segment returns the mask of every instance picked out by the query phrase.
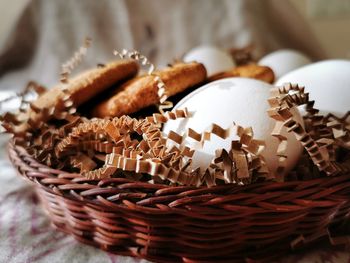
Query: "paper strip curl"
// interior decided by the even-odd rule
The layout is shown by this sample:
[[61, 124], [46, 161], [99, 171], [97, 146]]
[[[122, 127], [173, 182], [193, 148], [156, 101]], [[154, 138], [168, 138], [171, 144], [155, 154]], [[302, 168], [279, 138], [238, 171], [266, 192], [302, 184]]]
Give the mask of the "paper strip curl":
[[[323, 117], [322, 115], [318, 115], [318, 110], [313, 108], [314, 102], [309, 100], [309, 94], [304, 92], [304, 87], [300, 87], [289, 83], [281, 87], [275, 88], [271, 90], [272, 97], [268, 100], [271, 107], [269, 110], [270, 117], [276, 120], [275, 130], [280, 130], [281, 126], [281, 122], [287, 128], [288, 132], [292, 132], [305, 148], [313, 162], [319, 169], [329, 175], [336, 175], [342, 170], [338, 163], [335, 160], [335, 141], [332, 132], [327, 128], [327, 118]], [[302, 105], [306, 105], [307, 114], [305, 118], [306, 127], [310, 127], [308, 133], [296, 119], [295, 116], [291, 113], [292, 107]], [[274, 135], [280, 140], [280, 145], [282, 149], [279, 153], [279, 155], [283, 155], [283, 153], [287, 147], [286, 143], [286, 139], [278, 133]], [[281, 164], [284, 160], [280, 158], [280, 165], [278, 170], [281, 174], [285, 168]], [[343, 126], [340, 128], [342, 136], [345, 136], [346, 132]], [[339, 128], [340, 126], [334, 123], [328, 125], [330, 128], [334, 124]]]

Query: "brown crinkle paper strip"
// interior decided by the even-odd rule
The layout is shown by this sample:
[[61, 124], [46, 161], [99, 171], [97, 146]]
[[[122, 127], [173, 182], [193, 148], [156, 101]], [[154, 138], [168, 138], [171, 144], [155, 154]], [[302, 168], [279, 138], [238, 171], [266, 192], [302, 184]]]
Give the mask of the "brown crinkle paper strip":
[[[288, 84], [275, 88], [271, 92], [269, 116], [277, 122], [272, 134], [281, 141], [277, 153], [279, 160], [278, 178], [273, 178], [266, 165], [261, 153], [265, 146], [264, 142], [254, 139], [252, 128], [244, 128], [238, 125], [233, 125], [226, 130], [214, 123], [210, 129], [202, 133], [189, 129], [181, 135], [171, 131], [166, 138], [161, 130], [163, 124], [170, 120], [189, 117], [186, 109], [152, 115], [142, 119], [137, 119], [126, 116], [108, 119], [88, 119], [78, 115], [68, 89], [69, 75], [73, 68], [79, 64], [90, 43], [88, 40], [64, 68], [62, 91], [64, 95], [54, 108], [37, 109], [33, 104], [29, 104], [30, 109], [39, 114], [40, 118], [35, 121], [31, 119], [18, 119], [16, 114], [6, 113], [2, 118], [3, 125], [8, 132], [13, 134], [16, 143], [22, 146], [37, 160], [53, 168], [79, 172], [85, 177], [96, 180], [110, 177], [123, 176], [134, 179], [157, 183], [200, 186], [204, 185], [209, 186], [232, 183], [243, 185], [266, 179], [284, 180], [285, 151], [288, 146], [286, 138], [281, 135], [281, 127], [286, 127], [303, 145], [308, 156], [303, 156], [304, 171], [310, 170], [310, 163], [304, 160], [311, 160], [321, 173], [332, 175], [349, 171], [349, 163], [338, 159], [337, 152], [350, 149], [349, 113], [342, 118], [338, 118], [332, 115], [322, 116], [313, 107], [314, 102], [309, 100], [309, 95], [301, 86]], [[218, 149], [209, 167], [204, 171], [192, 167], [192, 157], [196, 150], [185, 146], [184, 141], [188, 138], [195, 140], [200, 147], [214, 135], [224, 139], [228, 138], [234, 130], [240, 139], [232, 141], [231, 150]], [[122, 59], [127, 56], [135, 59], [149, 68], [148, 73], [152, 75], [154, 67], [146, 58], [137, 52], [124, 51], [114, 53]], [[294, 107], [305, 105], [307, 114], [304, 118], [305, 126], [297, 120], [293, 114]], [[158, 78], [160, 104], [164, 106], [166, 102], [164, 83]], [[16, 128], [24, 123], [28, 123], [27, 130], [18, 132]]]
[[82, 61], [85, 56], [86, 56], [88, 48], [90, 47], [91, 43], [92, 40], [88, 37], [86, 38], [85, 38], [83, 46], [80, 47], [74, 54], [71, 59], [70, 59], [65, 63], [62, 65], [61, 78], [62, 79], [60, 79], [62, 83], [67, 83], [72, 72]]
[[[269, 111], [269, 116], [277, 121], [272, 135], [280, 139], [279, 156], [279, 165], [278, 170], [281, 174], [284, 169], [283, 165], [285, 158], [284, 151], [288, 148], [286, 138], [280, 134], [281, 127], [286, 127], [288, 132], [292, 132], [301, 143], [305, 149], [314, 164], [318, 167], [319, 171], [324, 172], [328, 175], [335, 175], [339, 173], [344, 173], [349, 171], [349, 164], [346, 162], [343, 163], [336, 160], [336, 151], [342, 148], [349, 150], [349, 112], [345, 114], [341, 119], [331, 114], [324, 117], [318, 114], [319, 111], [313, 107], [314, 101], [309, 101], [309, 94], [304, 92], [304, 88], [297, 85], [287, 84], [281, 87], [277, 87], [271, 90], [272, 97], [268, 100], [271, 107]], [[298, 122], [292, 112], [293, 107], [299, 106], [305, 104], [307, 113], [304, 118], [305, 124], [305, 130], [302, 124]]]
[[[76, 127], [63, 139], [57, 144], [55, 151], [57, 158], [63, 158], [71, 155], [75, 156], [77, 152], [91, 150], [106, 154], [105, 163], [100, 169], [91, 170], [95, 164], [85, 156], [83, 160], [92, 166], [81, 163], [75, 165], [88, 168], [82, 173], [89, 179], [100, 179], [113, 176], [115, 172], [119, 170], [133, 172], [137, 174], [146, 174], [171, 183], [177, 183], [183, 185], [192, 185], [199, 186], [205, 184], [209, 186], [216, 185], [218, 179], [226, 183], [249, 183], [253, 177], [254, 171], [260, 176], [267, 174], [265, 163], [259, 157], [263, 143], [253, 139], [252, 129], [237, 128], [241, 140], [232, 142], [232, 150], [228, 152], [224, 150], [217, 151], [216, 157], [208, 169], [202, 174], [199, 169], [191, 170], [191, 157], [194, 151], [186, 147], [182, 148], [176, 147], [167, 147], [166, 141], [171, 140], [180, 145], [184, 137], [172, 132], [168, 138], [163, 137], [159, 125], [169, 120], [187, 116], [187, 112], [183, 110], [163, 114], [156, 114], [145, 119], [138, 120], [125, 116], [108, 120], [97, 119], [83, 122]], [[214, 124], [211, 130], [203, 134], [199, 134], [193, 131], [189, 132], [188, 136], [199, 142], [208, 139], [210, 135], [214, 134], [223, 138], [227, 138], [229, 132]], [[139, 140], [131, 138], [133, 134], [143, 137]], [[78, 160], [74, 157], [74, 162]]]

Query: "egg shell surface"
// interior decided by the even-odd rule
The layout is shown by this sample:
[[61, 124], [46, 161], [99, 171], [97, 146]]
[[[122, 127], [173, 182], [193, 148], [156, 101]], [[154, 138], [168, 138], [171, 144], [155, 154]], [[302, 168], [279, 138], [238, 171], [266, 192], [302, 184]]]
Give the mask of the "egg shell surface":
[[[266, 148], [262, 153], [271, 172], [275, 172], [277, 168], [278, 160], [276, 153], [279, 142], [276, 138], [272, 137], [271, 133], [274, 127], [275, 121], [268, 116], [267, 111], [269, 107], [267, 100], [270, 96], [270, 89], [274, 86], [258, 80], [245, 78], [228, 78], [212, 82], [194, 91], [181, 100], [174, 108], [174, 110], [187, 108], [190, 114], [190, 118], [171, 120], [164, 125], [163, 132], [168, 135], [171, 130], [183, 136], [189, 127], [198, 132], [208, 131], [213, 123], [217, 124], [226, 129], [230, 127], [235, 123], [244, 127], [253, 127], [254, 139], [261, 139], [266, 141]], [[212, 134], [210, 141], [206, 141], [202, 149], [197, 150], [192, 159], [193, 163], [193, 168], [200, 167], [202, 171], [206, 169], [215, 155], [215, 150], [223, 148], [230, 151], [232, 139], [237, 141], [238, 137], [234, 131], [229, 138], [224, 139]], [[282, 134], [288, 137], [288, 144], [286, 165], [287, 171], [294, 167], [299, 158], [303, 148], [299, 141], [296, 140], [294, 135], [287, 132], [285, 128]], [[186, 138], [185, 145], [195, 149], [197, 146], [193, 139]], [[301, 116], [297, 114], [298, 120], [302, 122]]]
[[299, 51], [287, 49], [282, 49], [284, 50], [279, 50], [268, 54], [259, 60], [258, 64], [264, 66], [268, 66], [274, 71], [276, 79], [280, 77], [289, 72], [308, 64], [312, 63], [311, 59]]
[[190, 62], [195, 61], [199, 62], [203, 64], [207, 70], [208, 76], [221, 72], [229, 70], [235, 67], [235, 64], [230, 54], [222, 50], [212, 46], [199, 46], [194, 48], [185, 54], [183, 58], [184, 62]]
[[305, 86], [305, 91], [310, 93], [310, 99], [315, 101], [314, 107], [320, 110], [321, 114], [333, 113], [339, 117], [342, 117], [346, 112], [350, 110], [350, 61], [346, 60], [327, 60], [311, 64], [291, 72], [283, 76], [277, 80], [276, 85], [279, 86], [289, 82]]

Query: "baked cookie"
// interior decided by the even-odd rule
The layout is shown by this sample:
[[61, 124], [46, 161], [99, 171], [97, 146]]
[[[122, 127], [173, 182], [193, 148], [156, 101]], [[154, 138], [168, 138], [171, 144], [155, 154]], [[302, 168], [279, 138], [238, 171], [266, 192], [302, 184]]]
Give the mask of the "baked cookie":
[[224, 78], [235, 77], [244, 77], [257, 79], [268, 83], [273, 83], [275, 79], [275, 77], [274, 73], [271, 68], [265, 66], [261, 66], [254, 64], [246, 64], [248, 65], [239, 66], [232, 69], [228, 71], [218, 73], [214, 75], [209, 78], [209, 82], [220, 79]]
[[[154, 76], [148, 75], [144, 75], [135, 78], [125, 83], [116, 90], [114, 92], [111, 98], [104, 101], [95, 107], [93, 111], [93, 116], [102, 118], [107, 117], [117, 117], [128, 114], [134, 113], [149, 106], [159, 103], [159, 100], [157, 82]], [[160, 77], [165, 85], [165, 93], [168, 98], [191, 87], [199, 84], [205, 81], [207, 75], [205, 67], [199, 63], [193, 62], [191, 63], [178, 63], [172, 66], [156, 72], [154, 74]]]
[[[134, 77], [138, 72], [139, 67], [137, 62], [133, 60], [117, 60], [119, 61], [114, 61], [107, 64], [102, 67], [95, 68], [87, 71], [74, 77], [66, 84], [66, 88], [71, 96], [70, 98], [74, 105], [78, 106], [89, 100], [101, 92], [102, 92], [113, 85], [123, 80]], [[62, 89], [63, 84], [59, 84], [41, 95], [33, 104], [35, 111], [30, 108], [27, 112], [20, 115], [18, 120], [26, 120], [29, 118], [34, 123], [48, 120], [49, 116], [44, 117], [40, 110], [55, 107], [60, 107], [58, 103], [65, 95]], [[27, 125], [23, 124], [21, 128], [22, 130], [26, 130]]]

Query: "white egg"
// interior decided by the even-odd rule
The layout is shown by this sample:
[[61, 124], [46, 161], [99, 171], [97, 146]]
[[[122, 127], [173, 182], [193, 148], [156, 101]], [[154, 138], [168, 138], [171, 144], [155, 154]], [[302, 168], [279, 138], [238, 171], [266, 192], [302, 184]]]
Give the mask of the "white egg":
[[194, 48], [185, 54], [183, 58], [184, 62], [189, 62], [196, 61], [202, 63], [206, 67], [208, 76], [224, 71], [226, 71], [236, 66], [230, 54], [229, 53], [215, 47], [209, 46], [199, 46]]
[[[267, 100], [270, 96], [269, 90], [274, 86], [257, 80], [245, 78], [227, 78], [210, 83], [194, 91], [181, 100], [174, 108], [174, 110], [187, 108], [191, 117], [183, 119], [172, 120], [166, 123], [163, 129], [164, 133], [168, 135], [171, 130], [182, 135], [190, 128], [198, 132], [208, 131], [212, 123], [217, 124], [226, 129], [234, 123], [244, 127], [252, 127], [254, 132], [254, 139], [261, 139], [266, 141], [266, 147], [263, 153], [267, 164], [271, 172], [276, 172], [278, 160], [276, 156], [276, 152], [278, 145], [278, 140], [270, 135], [276, 122], [268, 116], [267, 111], [269, 107]], [[203, 148], [195, 153], [193, 157], [193, 168], [200, 167], [202, 171], [206, 169], [215, 155], [215, 150], [225, 148], [223, 149], [230, 150], [232, 140], [238, 139], [234, 132], [233, 135], [225, 140], [214, 135], [210, 141], [206, 141]], [[286, 154], [288, 157], [286, 161], [286, 171], [292, 169], [298, 160], [302, 150], [302, 145], [297, 141], [293, 135], [284, 130], [282, 134], [288, 137], [288, 148]], [[187, 138], [185, 144], [194, 148], [195, 146], [194, 140]], [[299, 121], [301, 121], [301, 117], [296, 110]]]
[[303, 66], [311, 63], [311, 59], [299, 51], [286, 49], [283, 49], [270, 53], [259, 60], [258, 64], [264, 66], [268, 66], [274, 71], [276, 79], [289, 72], [295, 69], [299, 68]]
[[305, 86], [305, 90], [310, 93], [310, 99], [315, 101], [314, 107], [320, 110], [322, 114], [332, 113], [340, 117], [350, 110], [350, 61], [344, 60], [327, 60], [305, 66], [289, 73], [277, 80], [276, 85], [281, 85], [290, 82]]

